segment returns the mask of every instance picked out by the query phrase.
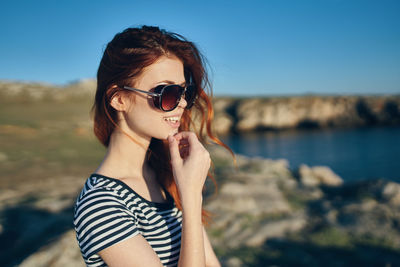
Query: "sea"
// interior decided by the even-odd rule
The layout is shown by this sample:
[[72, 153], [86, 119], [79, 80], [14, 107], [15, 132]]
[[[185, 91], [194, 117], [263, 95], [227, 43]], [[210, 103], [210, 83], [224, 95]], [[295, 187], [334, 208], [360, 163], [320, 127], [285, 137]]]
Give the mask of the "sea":
[[394, 127], [379, 127], [335, 129], [311, 129], [297, 130], [271, 131], [238, 135], [231, 135], [220, 138], [236, 153], [248, 156], [257, 156], [272, 159], [287, 159], [291, 170], [296, 170], [300, 164], [305, 164], [309, 166], [327, 166], [346, 181], [355, 181], [382, 178], [395, 181], [400, 183], [400, 126]]

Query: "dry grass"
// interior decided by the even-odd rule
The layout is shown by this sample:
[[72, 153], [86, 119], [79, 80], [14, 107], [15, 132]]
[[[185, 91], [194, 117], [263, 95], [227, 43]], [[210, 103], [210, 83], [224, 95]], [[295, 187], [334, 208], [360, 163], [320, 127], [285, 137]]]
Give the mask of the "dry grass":
[[89, 113], [92, 104], [90, 97], [72, 98], [60, 100], [51, 99], [29, 100], [22, 96], [8, 97], [2, 95], [0, 99], [0, 170], [2, 174], [0, 186], [13, 187], [22, 182], [32, 182], [36, 179], [46, 179], [68, 175], [85, 177], [97, 167], [103, 157], [104, 149], [92, 134], [92, 124]]

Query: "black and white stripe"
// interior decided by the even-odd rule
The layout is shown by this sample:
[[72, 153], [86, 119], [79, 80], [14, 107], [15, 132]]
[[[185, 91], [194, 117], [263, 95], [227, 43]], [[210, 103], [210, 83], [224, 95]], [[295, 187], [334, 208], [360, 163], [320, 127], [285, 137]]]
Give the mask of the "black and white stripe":
[[96, 174], [92, 174], [87, 180], [82, 191], [76, 201], [74, 213], [74, 224], [76, 232], [76, 236], [82, 253], [83, 258], [88, 266], [107, 266], [97, 253], [105, 248], [134, 236], [140, 234], [147, 240], [159, 257], [164, 266], [176, 266], [179, 258], [181, 238], [181, 231], [182, 213], [177, 209], [171, 196], [168, 195], [168, 202], [164, 203], [159, 203], [151, 202], [143, 198], [128, 186], [120, 180]]

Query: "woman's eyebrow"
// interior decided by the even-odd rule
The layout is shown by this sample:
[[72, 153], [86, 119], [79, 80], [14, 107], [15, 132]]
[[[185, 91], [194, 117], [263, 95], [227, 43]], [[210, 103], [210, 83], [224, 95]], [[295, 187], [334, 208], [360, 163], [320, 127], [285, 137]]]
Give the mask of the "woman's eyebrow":
[[[165, 83], [168, 84], [177, 84], [173, 81], [168, 80], [164, 80], [156, 83], [157, 84]], [[182, 82], [181, 84], [178, 85], [183, 86], [186, 84], [186, 81]]]

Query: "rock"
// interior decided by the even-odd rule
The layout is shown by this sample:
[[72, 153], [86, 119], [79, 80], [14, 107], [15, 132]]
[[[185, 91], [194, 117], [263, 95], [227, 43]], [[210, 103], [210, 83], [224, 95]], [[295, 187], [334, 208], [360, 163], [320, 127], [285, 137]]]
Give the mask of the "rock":
[[220, 204], [216, 202], [211, 203], [209, 207], [212, 210], [217, 210], [220, 212], [229, 212], [250, 214], [256, 216], [263, 214], [286, 212], [290, 212], [290, 208], [287, 202], [284, 198], [279, 189], [275, 183], [265, 183], [245, 184], [241, 183], [227, 182], [221, 189], [219, 193]]
[[217, 112], [225, 112], [225, 110], [229, 108], [232, 105], [233, 99], [221, 97], [214, 97], [213, 100], [213, 107], [216, 113]]
[[248, 131], [254, 129], [258, 126], [261, 115], [260, 111], [261, 101], [260, 99], [252, 99], [245, 101], [241, 101], [237, 108], [238, 120], [238, 122], [236, 126], [237, 130], [242, 131]]
[[299, 175], [300, 181], [303, 185], [311, 187], [317, 186], [320, 184], [320, 180], [315, 176], [310, 168], [307, 165], [301, 164], [298, 171]]
[[[221, 175], [230, 177], [222, 183], [218, 194], [216, 198], [209, 201], [206, 206], [207, 210], [214, 214], [212, 226], [218, 231], [222, 231], [223, 235], [218, 240], [214, 240], [214, 244], [226, 246], [233, 248], [251, 242], [248, 244], [255, 244], [264, 240], [270, 235], [274, 237], [284, 235], [291, 230], [297, 229], [301, 224], [297, 216], [289, 216], [293, 210], [281, 190], [292, 190], [298, 185], [288, 168], [288, 162], [285, 160], [271, 160], [260, 158], [249, 158], [241, 155], [237, 155], [237, 169], [226, 168]], [[225, 160], [232, 161], [230, 154], [220, 148], [214, 147], [209, 150], [212, 158], [221, 162]], [[268, 218], [281, 218], [280, 223], [271, 223], [267, 228], [262, 228]], [[262, 229], [262, 235], [259, 235], [259, 229]]]
[[[346, 183], [340, 186], [334, 187], [324, 187], [325, 193], [320, 200], [312, 202], [308, 210], [308, 229], [318, 228], [323, 229], [329, 228], [341, 232], [343, 236], [337, 238], [353, 239], [358, 240], [366, 238], [368, 240], [375, 240], [372, 242], [380, 243], [397, 247], [400, 245], [400, 236], [398, 233], [398, 226], [400, 222], [400, 207], [392, 204], [391, 199], [396, 197], [396, 190], [400, 185], [394, 182], [388, 182], [382, 179], [375, 180]], [[324, 234], [330, 235], [328, 232]]]
[[223, 99], [222, 103], [215, 101], [218, 105], [218, 109], [217, 116], [225, 116], [224, 114], [229, 113], [232, 118], [232, 128], [238, 132], [245, 132], [263, 129], [279, 129], [321, 127], [341, 127], [373, 125], [400, 125], [400, 96], [378, 96], [374, 97], [358, 96], [300, 96], [298, 97], [291, 97], [227, 99]]
[[303, 185], [312, 187], [313, 186], [317, 186], [321, 184], [323, 185], [330, 186], [338, 186], [342, 184], [343, 184], [343, 180], [337, 175], [328, 167], [320, 166], [313, 167], [311, 168], [306, 165], [302, 164], [299, 168], [298, 172], [300, 177], [300, 180]]
[[230, 132], [233, 124], [232, 117], [225, 113], [223, 113], [218, 116], [216, 116], [213, 122], [213, 129], [218, 135], [222, 134], [226, 134]]
[[247, 246], [251, 246], [253, 247], [262, 245], [267, 239], [276, 238], [282, 237], [289, 233], [298, 231], [305, 227], [307, 222], [305, 214], [296, 214], [286, 218], [275, 221], [265, 223], [265, 224], [255, 231], [253, 231], [252, 235], [248, 237], [245, 243]]
[[352, 234], [363, 235], [369, 235], [381, 238], [390, 236], [399, 246], [400, 244], [400, 239], [396, 233], [397, 229], [393, 225], [394, 220], [397, 220], [392, 210], [388, 206], [378, 202], [375, 200], [371, 199], [362, 201], [359, 203], [353, 203], [347, 204], [338, 210], [337, 219], [338, 223], [337, 227], [344, 229]]
[[400, 207], [400, 184], [393, 182], [389, 182], [383, 187], [382, 194], [383, 198], [391, 204], [391, 205], [395, 206]]

